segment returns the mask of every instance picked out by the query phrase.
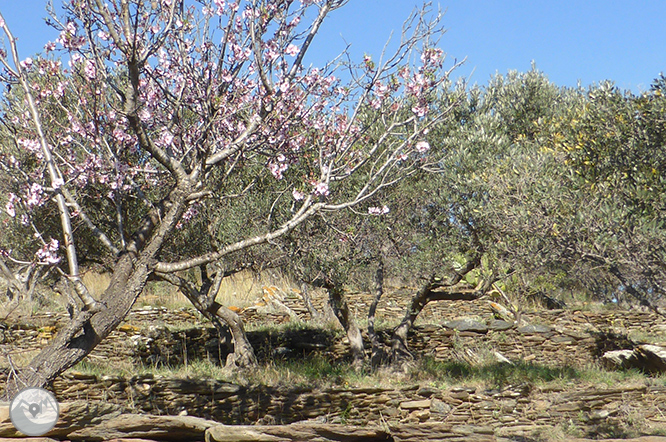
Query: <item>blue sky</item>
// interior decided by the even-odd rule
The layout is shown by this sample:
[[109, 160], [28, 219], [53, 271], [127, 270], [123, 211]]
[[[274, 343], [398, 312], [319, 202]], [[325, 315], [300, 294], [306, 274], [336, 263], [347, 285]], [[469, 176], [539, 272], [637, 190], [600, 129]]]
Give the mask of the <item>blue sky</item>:
[[[451, 0], [438, 2], [444, 13], [443, 24], [448, 30], [440, 42], [440, 46], [451, 60], [467, 58], [466, 64], [454, 76], [470, 77], [471, 83], [486, 84], [492, 75], [510, 70], [528, 71], [532, 61], [555, 83], [562, 86], [576, 86], [579, 80], [584, 86], [608, 79], [613, 81], [620, 87], [638, 92], [647, 89], [653, 79], [666, 69], [666, 2], [662, 0], [591, 0], [585, 1], [575, 0], [503, 0]], [[367, 53], [378, 56], [391, 31], [399, 32], [403, 21], [420, 1], [410, 0], [350, 0], [348, 5], [334, 12], [325, 23], [314, 47], [316, 54], [311, 61], [321, 63], [335, 56], [350, 42], [355, 58]], [[41, 50], [45, 42], [56, 39], [55, 33], [44, 24], [46, 0], [0, 0], [0, 10], [19, 39], [19, 48], [23, 58]]]

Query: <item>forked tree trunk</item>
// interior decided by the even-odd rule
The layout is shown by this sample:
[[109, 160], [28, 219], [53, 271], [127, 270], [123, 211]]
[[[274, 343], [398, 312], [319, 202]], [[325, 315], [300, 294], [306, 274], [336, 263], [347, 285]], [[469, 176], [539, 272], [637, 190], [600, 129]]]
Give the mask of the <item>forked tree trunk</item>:
[[362, 335], [355, 320], [351, 315], [342, 288], [330, 281], [325, 281], [324, 286], [329, 295], [329, 301], [334, 312], [340, 323], [345, 331], [350, 344], [351, 351], [354, 361], [354, 365], [359, 367], [365, 359], [365, 354]]
[[368, 318], [368, 335], [371, 345], [371, 358], [370, 356], [371, 365], [375, 367], [383, 363], [386, 356], [386, 352], [382, 343], [376, 333], [375, 326], [376, 309], [383, 295], [384, 269], [382, 260], [380, 260], [375, 274], [374, 285], [374, 296], [373, 301], [369, 309]]
[[234, 352], [227, 357], [226, 366], [251, 367], [257, 365], [257, 360], [253, 348], [248, 339], [241, 318], [233, 311], [215, 302], [210, 311], [220, 318], [228, 325], [231, 332], [234, 344]]
[[241, 318], [233, 311], [215, 301], [216, 296], [223, 278], [238, 271], [226, 273], [219, 270], [212, 281], [204, 264], [201, 268], [202, 282], [201, 287], [196, 288], [183, 278], [172, 274], [157, 273], [156, 276], [178, 287], [183, 295], [188, 298], [195, 308], [220, 329], [219, 324], [221, 320], [228, 328], [233, 342], [233, 349], [225, 361], [226, 367], [251, 367], [257, 364], [256, 356], [246, 334]]
[[439, 282], [436, 278], [432, 277], [419, 291], [413, 298], [402, 321], [394, 330], [391, 340], [391, 361], [396, 364], [400, 364], [407, 360], [414, 359], [408, 348], [407, 342], [408, 334], [414, 324], [415, 320], [428, 303], [432, 301], [447, 300], [451, 301], [460, 300], [465, 300], [469, 301], [478, 299], [488, 291], [495, 279], [494, 277], [489, 278], [477, 287], [473, 288], [463, 285], [457, 285], [463, 277], [460, 273], [446, 283]]
[[[87, 355], [123, 321], [142, 292], [153, 271], [152, 266], [168, 234], [174, 227], [183, 214], [185, 197], [189, 194], [187, 187], [188, 183], [184, 183], [182, 188], [177, 187], [172, 190], [168, 198], [144, 219], [144, 223], [135, 234], [127, 250], [119, 257], [114, 269], [109, 286], [91, 309], [84, 308], [75, 314], [65, 328], [59, 331], [55, 337], [25, 368], [12, 370], [9, 375], [5, 395], [10, 399], [24, 387], [44, 387], [57, 376], [80, 361]], [[168, 211], [162, 212], [165, 206], [169, 206]]]

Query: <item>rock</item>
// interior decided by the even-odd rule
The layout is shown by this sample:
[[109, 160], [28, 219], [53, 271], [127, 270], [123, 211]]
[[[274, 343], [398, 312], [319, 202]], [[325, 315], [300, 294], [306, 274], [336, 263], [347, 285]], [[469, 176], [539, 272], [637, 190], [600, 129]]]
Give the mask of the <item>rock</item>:
[[502, 320], [494, 319], [493, 318], [488, 325], [489, 330], [500, 331], [504, 331], [510, 329], [514, 326], [513, 322]]
[[513, 365], [513, 362], [511, 361], [503, 355], [498, 351], [494, 351], [493, 354], [497, 362], [502, 363]]
[[637, 361], [633, 350], [615, 350], [613, 351], [609, 351], [604, 353], [601, 358], [602, 363], [608, 368], [611, 369], [630, 368], [636, 365]]
[[90, 441], [102, 441], [120, 438], [131, 438], [150, 439], [163, 441], [202, 440], [207, 429], [219, 423], [191, 416], [163, 416], [145, 415], [123, 414], [98, 424], [79, 429], [67, 434], [67, 438], [73, 441], [81, 440]]
[[495, 442], [494, 430], [490, 427], [486, 427], [467, 425], [456, 425], [449, 423], [436, 423], [426, 422], [417, 424], [403, 424], [390, 426], [390, 434], [395, 442], [410, 441], [420, 441], [424, 442], [433, 441], [451, 441], [484, 442]]
[[329, 441], [342, 442], [370, 442], [391, 441], [390, 434], [383, 429], [370, 427], [359, 427], [343, 425], [322, 424], [309, 422], [278, 426], [254, 425], [231, 426], [223, 425], [215, 425], [206, 430], [205, 437], [205, 442], [279, 442], [298, 441], [325, 442]]
[[[120, 415], [122, 409], [119, 405], [97, 402], [75, 401], [60, 404], [60, 415], [56, 425], [46, 436], [58, 438], [63, 438], [73, 431], [82, 428], [96, 425], [106, 420]], [[18, 433], [8, 416], [9, 404], [5, 406], [0, 406], [0, 437], [18, 437], [22, 433]]]
[[645, 371], [653, 373], [666, 371], [666, 348], [654, 345], [649, 345], [645, 344], [637, 347], [634, 351], [635, 356], [640, 363], [640, 368]]
[[666, 372], [666, 348], [660, 346], [644, 344], [637, 347], [633, 350], [617, 350], [605, 352], [601, 357], [602, 361], [608, 368], [615, 369], [621, 369], [636, 368], [649, 373], [655, 373]]
[[519, 333], [526, 334], [545, 333], [549, 333], [553, 331], [553, 329], [552, 328], [548, 326], [535, 324], [535, 325], [529, 324], [531, 325], [526, 325], [518, 328], [517, 330]]
[[437, 413], [441, 414], [446, 415], [450, 413], [452, 409], [452, 407], [448, 404], [447, 403], [437, 399], [433, 399], [431, 404], [430, 409], [432, 413]]
[[488, 333], [488, 326], [480, 322], [469, 319], [458, 319], [451, 321], [447, 322], [444, 324], [447, 328], [454, 329], [460, 332]]
[[[21, 437], [20, 440], [22, 442], [60, 442], [56, 439], [54, 439], [46, 437]], [[17, 438], [8, 438], [0, 437], [0, 442], [17, 442]], [[153, 442], [155, 441], [150, 441]]]
[[509, 323], [513, 322], [514, 316], [507, 308], [493, 301], [489, 301], [489, 305], [494, 315], [498, 320], [502, 320]]
[[432, 402], [429, 398], [428, 400], [408, 401], [407, 401], [400, 403], [400, 408], [408, 410], [419, 409], [430, 408]]

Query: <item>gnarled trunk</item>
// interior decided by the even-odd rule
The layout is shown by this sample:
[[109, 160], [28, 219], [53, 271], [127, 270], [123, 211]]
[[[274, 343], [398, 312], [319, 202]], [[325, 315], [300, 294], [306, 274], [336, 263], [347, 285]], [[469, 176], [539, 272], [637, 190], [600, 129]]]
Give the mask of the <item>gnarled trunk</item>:
[[338, 286], [330, 281], [325, 281], [324, 286], [329, 295], [329, 301], [337, 318], [344, 329], [348, 338], [352, 355], [356, 366], [360, 366], [365, 358], [365, 354], [362, 335], [355, 320], [351, 315], [342, 288]]
[[200, 266], [202, 281], [201, 287], [197, 288], [183, 278], [172, 274], [156, 273], [157, 277], [177, 286], [193, 305], [199, 311], [220, 330], [220, 320], [228, 327], [233, 343], [233, 350], [227, 358], [226, 365], [230, 366], [249, 367], [257, 364], [255, 353], [248, 339], [241, 319], [236, 313], [216, 302], [215, 299], [220, 287], [223, 278], [241, 270], [237, 269], [231, 272], [223, 272], [220, 268], [211, 280], [205, 265]]
[[[142, 292], [153, 271], [152, 266], [167, 236], [171, 232], [184, 212], [184, 202], [188, 194], [188, 183], [182, 183], [182, 187], [174, 188], [167, 199], [147, 215], [143, 224], [134, 235], [126, 251], [118, 258], [108, 287], [99, 300], [75, 313], [70, 322], [25, 368], [14, 370], [9, 376], [5, 395], [11, 399], [21, 389], [27, 387], [44, 387], [57, 376], [80, 361], [87, 355], [122, 322]], [[168, 210], [163, 211], [168, 205]]]
[[43, 387], [68, 368], [79, 362], [87, 355], [121, 323], [143, 290], [150, 274], [146, 259], [135, 262], [130, 254], [125, 254], [119, 261], [112, 276], [111, 283], [100, 299], [101, 310], [97, 312], [83, 310], [77, 313], [69, 324], [57, 334], [53, 341], [36, 356], [27, 367], [15, 371], [10, 374], [7, 385], [6, 396], [11, 399], [20, 389], [27, 387]]
[[368, 318], [368, 335], [371, 345], [371, 356], [370, 358], [372, 366], [377, 366], [383, 363], [386, 356], [386, 353], [382, 344], [376, 333], [375, 326], [375, 320], [376, 310], [380, 300], [383, 295], [384, 269], [382, 260], [380, 260], [375, 274], [374, 285], [374, 296], [373, 301], [369, 309]]
[[480, 255], [468, 261], [465, 267], [448, 281], [444, 282], [433, 276], [419, 291], [413, 298], [402, 321], [394, 330], [391, 340], [391, 361], [396, 364], [400, 364], [406, 360], [413, 359], [413, 355], [409, 352], [407, 341], [408, 334], [419, 314], [429, 302], [441, 300], [476, 300], [485, 294], [495, 281], [495, 277], [491, 276], [484, 280], [476, 287], [472, 288], [461, 282], [464, 275], [480, 264]]

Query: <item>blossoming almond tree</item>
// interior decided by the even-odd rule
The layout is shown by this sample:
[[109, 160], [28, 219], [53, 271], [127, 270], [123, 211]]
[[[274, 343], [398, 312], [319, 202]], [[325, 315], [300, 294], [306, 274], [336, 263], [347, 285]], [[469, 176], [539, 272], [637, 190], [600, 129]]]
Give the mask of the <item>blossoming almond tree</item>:
[[[368, 56], [359, 66], [345, 65], [346, 82], [335, 76], [334, 66], [304, 67], [304, 58], [326, 16], [346, 4], [346, 0], [273, 0], [188, 2], [181, 0], [70, 0], [63, 18], [53, 17], [52, 24], [60, 30], [58, 41], [46, 43], [45, 50], [63, 55], [21, 60], [13, 34], [0, 15], [9, 53], [1, 53], [5, 84], [19, 90], [8, 99], [3, 117], [10, 139], [0, 151], [1, 166], [13, 191], [1, 196], [5, 220], [31, 227], [40, 242], [31, 259], [36, 264], [58, 267], [78, 301], [70, 320], [28, 366], [14, 370], [9, 383], [8, 394], [24, 386], [42, 386], [83, 358], [123, 320], [151, 277], [174, 282], [207, 317], [223, 319], [232, 329], [238, 365], [253, 363], [254, 357], [235, 314], [214, 301], [224, 270], [208, 275], [206, 266], [222, 263], [228, 256], [279, 237], [315, 215], [360, 204], [432, 160], [424, 134], [451, 109], [434, 106], [437, 90], [445, 83], [452, 69], [444, 70], [442, 50], [435, 48], [439, 17], [428, 21], [426, 11], [418, 11], [406, 22], [397, 51], [374, 61]], [[165, 247], [179, 238], [201, 209], [223, 202], [242, 206], [244, 197], [255, 191], [252, 185], [237, 186], [249, 173], [269, 176], [279, 191], [272, 204], [286, 209], [278, 225], [267, 223], [265, 230], [247, 236], [228, 231], [224, 242], [212, 242], [200, 253], [180, 257], [164, 253]], [[100, 297], [93, 297], [79, 276], [80, 244], [84, 239], [102, 250], [112, 272], [110, 285]], [[59, 234], [47, 235], [35, 214], [43, 207], [57, 207]], [[204, 271], [204, 285], [193, 287], [177, 273], [197, 266]], [[21, 261], [6, 249], [2, 263]]]

